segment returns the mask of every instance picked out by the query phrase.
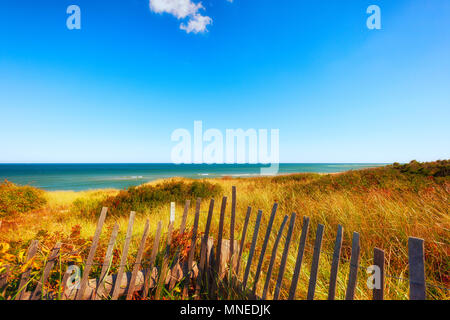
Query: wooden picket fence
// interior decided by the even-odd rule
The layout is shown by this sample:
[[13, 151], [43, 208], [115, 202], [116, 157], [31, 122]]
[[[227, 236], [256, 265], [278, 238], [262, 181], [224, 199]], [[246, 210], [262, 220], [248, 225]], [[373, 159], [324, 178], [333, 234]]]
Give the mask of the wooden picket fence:
[[[195, 215], [189, 252], [184, 262], [178, 262], [179, 250], [173, 260], [169, 262], [169, 254], [171, 250], [174, 219], [171, 213], [166, 242], [164, 247], [162, 264], [158, 269], [155, 265], [161, 238], [162, 222], [158, 223], [150, 256], [150, 262], [144, 266], [142, 260], [149, 231], [149, 220], [146, 223], [131, 273], [125, 270], [135, 216], [135, 212], [131, 212], [118, 271], [113, 275], [108, 275], [119, 227], [116, 223], [111, 233], [99, 279], [89, 279], [89, 276], [107, 212], [107, 208], [102, 209], [79, 285], [74, 287], [70, 285], [72, 269], [68, 268], [62, 279], [63, 289], [62, 299], [84, 300], [89, 299], [117, 299], [122, 296], [129, 301], [137, 292], [141, 299], [146, 299], [152, 291], [155, 299], [160, 299], [164, 288], [172, 289], [177, 283], [183, 283], [182, 298], [188, 298], [189, 294], [197, 299], [216, 299], [218, 294], [232, 290], [240, 292], [245, 299], [266, 299], [269, 295], [269, 287], [279, 244], [289, 219], [288, 228], [276, 283], [272, 296], [275, 300], [280, 298], [280, 293], [296, 218], [296, 214], [285, 216], [278, 230], [276, 239], [273, 245], [263, 290], [262, 296], [257, 296], [257, 287], [261, 274], [278, 205], [274, 203], [257, 262], [255, 255], [261, 222], [262, 210], [258, 210], [243, 278], [239, 278], [243, 249], [246, 243], [246, 236], [252, 208], [248, 207], [239, 244], [235, 237], [236, 189], [233, 186], [230, 223], [230, 239], [223, 239], [223, 235], [227, 197], [223, 197], [221, 205], [216, 248], [214, 239], [210, 235], [211, 224], [215, 203], [214, 198], [210, 200], [205, 230], [202, 238], [198, 239], [198, 230], [201, 199], [197, 199], [195, 207]], [[408, 243], [410, 300], [426, 300], [426, 293], [424, 258], [424, 240], [410, 237]], [[56, 299], [45, 291], [45, 286], [59, 256], [62, 243], [56, 243], [48, 257], [40, 279], [32, 292], [27, 290], [30, 280], [31, 266], [21, 276], [16, 300]], [[360, 255], [359, 233], [353, 232], [350, 267], [345, 299], [354, 300], [358, 275]], [[288, 300], [295, 299], [296, 291], [302, 264], [310, 221], [309, 217], [303, 217], [302, 229], [298, 247], [295, 267], [289, 290]], [[320, 223], [317, 228], [311, 265], [307, 299], [314, 299], [324, 228]], [[335, 242], [330, 275], [328, 299], [335, 299], [336, 287], [343, 237], [343, 228], [339, 224]], [[373, 300], [383, 300], [385, 285], [385, 254], [382, 249], [374, 248], [374, 265], [380, 269], [380, 287], [373, 289]], [[38, 249], [38, 240], [33, 240], [28, 249], [26, 258], [27, 262], [34, 257]], [[190, 203], [187, 199], [180, 226], [180, 232], [184, 234]], [[248, 287], [250, 271], [254, 260], [257, 264], [252, 286]], [[198, 240], [201, 240], [199, 262], [193, 261]], [[0, 287], [8, 282], [5, 276], [0, 281]], [[171, 212], [175, 211], [172, 205]]]

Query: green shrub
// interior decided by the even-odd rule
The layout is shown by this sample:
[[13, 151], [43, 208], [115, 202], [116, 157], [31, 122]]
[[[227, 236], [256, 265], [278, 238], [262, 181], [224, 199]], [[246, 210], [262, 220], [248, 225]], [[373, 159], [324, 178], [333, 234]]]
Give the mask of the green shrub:
[[172, 202], [182, 202], [188, 199], [193, 200], [197, 198], [209, 198], [214, 197], [222, 193], [221, 186], [204, 181], [182, 182], [184, 181], [170, 181], [152, 185], [144, 185], [135, 187], [131, 187], [127, 190], [122, 190], [117, 196], [110, 196], [100, 203], [100, 205], [97, 209], [98, 213], [101, 206], [109, 207], [109, 212], [119, 215], [127, 214], [131, 211], [143, 212], [149, 209]]
[[414, 160], [409, 163], [402, 165], [398, 163], [395, 163], [391, 166], [395, 169], [403, 173], [419, 175], [431, 177], [446, 177], [450, 176], [450, 160], [440, 160], [433, 162], [426, 162], [422, 163]]
[[293, 194], [308, 194], [333, 193], [336, 191], [342, 191], [358, 193], [367, 193], [376, 190], [395, 191], [400, 192], [405, 191], [414, 192], [418, 192], [427, 188], [441, 186], [445, 187], [450, 181], [450, 160], [443, 160], [439, 161], [422, 163], [416, 161], [412, 161], [407, 164], [395, 164], [382, 167], [359, 170], [348, 171], [343, 173], [326, 175], [302, 174], [297, 174], [282, 176], [278, 176], [271, 179], [271, 183], [283, 183], [284, 190], [291, 190]]
[[28, 212], [28, 211], [41, 208], [46, 202], [44, 195], [44, 191], [30, 186], [19, 186], [6, 180], [2, 183], [0, 183], [0, 216], [5, 216]]

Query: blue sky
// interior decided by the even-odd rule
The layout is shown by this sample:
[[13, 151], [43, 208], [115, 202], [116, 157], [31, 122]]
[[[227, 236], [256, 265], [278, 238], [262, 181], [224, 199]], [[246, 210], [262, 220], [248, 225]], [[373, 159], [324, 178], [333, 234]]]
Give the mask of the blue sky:
[[[111, 1], [74, 0], [68, 1], [23, 1], [1, 0], [0, 8], [0, 162], [170, 162], [171, 149], [175, 144], [169, 138], [176, 128], [193, 129], [194, 120], [202, 120], [204, 128], [280, 129], [280, 162], [403, 162], [415, 159], [423, 161], [450, 158], [450, 2], [446, 0], [346, 1], [204, 0], [196, 13], [211, 19], [204, 32], [195, 33], [180, 29], [180, 24], [187, 25], [194, 15], [178, 19], [175, 14], [153, 12], [149, 6], [149, 0]], [[368, 30], [366, 8], [373, 3], [381, 8], [382, 30]], [[67, 30], [67, 6], [75, 4], [81, 8], [81, 30]]]

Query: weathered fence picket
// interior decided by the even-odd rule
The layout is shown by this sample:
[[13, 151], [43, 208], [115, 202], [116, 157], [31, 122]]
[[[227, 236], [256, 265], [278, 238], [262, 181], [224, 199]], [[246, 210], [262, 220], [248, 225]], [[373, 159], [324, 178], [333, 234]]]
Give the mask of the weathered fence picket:
[[37, 284], [35, 289], [30, 299], [31, 300], [37, 300], [42, 297], [46, 293], [44, 292], [45, 288], [44, 287], [52, 269], [53, 269], [55, 263], [59, 256], [61, 246], [61, 242], [57, 242], [50, 253], [42, 275], [41, 279]]
[[285, 215], [281, 225], [276, 239], [273, 246], [271, 258], [270, 260], [269, 267], [266, 274], [266, 279], [265, 284], [263, 290], [262, 299], [264, 300], [266, 299], [269, 286], [273, 268], [275, 262], [278, 246], [281, 239], [284, 228], [286, 223], [288, 219], [288, 215]]
[[354, 231], [352, 241], [352, 249], [350, 261], [350, 269], [348, 282], [345, 299], [348, 300], [353, 300], [354, 298], [357, 281], [357, 278], [359, 266], [360, 253], [359, 238], [359, 233], [355, 232]]
[[317, 279], [320, 258], [322, 243], [324, 229], [324, 225], [320, 224], [317, 226], [316, 237], [314, 248], [312, 263], [310, 271], [310, 278], [307, 295], [307, 300], [313, 300], [314, 298]]
[[208, 237], [207, 246], [205, 265], [204, 272], [203, 293], [206, 297], [211, 294], [211, 285], [214, 280], [213, 276], [213, 272], [214, 272], [213, 268], [215, 264], [215, 239], [212, 237]]
[[256, 296], [256, 292], [259, 279], [265, 254], [269, 240], [274, 220], [278, 205], [276, 202], [273, 206], [272, 211], [269, 222], [267, 227], [265, 236], [263, 244], [261, 249], [260, 256], [255, 275], [254, 280], [252, 293]]
[[214, 199], [211, 199], [208, 214], [204, 235], [201, 242], [200, 264], [198, 266], [198, 276], [195, 291], [195, 295], [197, 299], [200, 299], [200, 293], [201, 287], [203, 283], [203, 279], [205, 276], [206, 267], [207, 247], [208, 240], [214, 206]]
[[[241, 259], [245, 243], [246, 235], [249, 221], [252, 209], [250, 206], [247, 209], [247, 211], [244, 223], [243, 229], [241, 235], [241, 240], [240, 245], [235, 272], [235, 279], [239, 276], [240, 266]], [[236, 282], [235, 280], [234, 284]]]
[[[181, 236], [185, 233], [185, 229], [186, 225], [187, 217], [190, 205], [190, 200], [186, 200], [185, 203], [184, 209], [181, 222], [180, 224], [179, 233]], [[175, 256], [172, 263], [172, 267], [178, 267], [179, 261], [180, 248], [177, 248], [177, 252], [176, 250]], [[176, 281], [176, 277], [171, 276], [169, 284], [169, 291], [173, 289], [175, 287]]]
[[141, 263], [142, 257], [144, 252], [146, 240], [147, 240], [149, 229], [149, 221], [147, 218], [146, 223], [144, 229], [143, 235], [141, 241], [136, 258], [133, 268], [133, 269], [129, 285], [128, 287], [126, 299], [129, 300], [133, 297], [136, 281], [137, 274], [139, 270]]
[[309, 226], [310, 217], [304, 217], [303, 219], [303, 223], [301, 235], [298, 248], [296, 263], [294, 270], [294, 272], [289, 292], [288, 300], [292, 300], [295, 299], [295, 295], [296, 291], [302, 263], [306, 242]]
[[159, 249], [160, 240], [162, 229], [162, 221], [159, 221], [157, 227], [152, 248], [149, 265], [145, 270], [144, 287], [142, 295], [143, 299], [147, 298], [149, 292], [151, 279], [152, 277], [157, 254]]
[[[227, 197], [223, 197], [222, 202], [220, 214], [219, 224], [218, 235], [218, 241], [216, 251], [216, 255], [215, 259], [216, 263], [214, 265], [214, 271], [213, 278], [216, 279], [218, 278], [221, 258], [222, 258], [222, 247], [223, 233], [224, 225], [225, 213], [227, 202]], [[216, 289], [217, 291], [217, 281], [213, 281], [211, 285], [211, 293], [214, 298], [217, 294]]]
[[99, 218], [89, 254], [84, 267], [82, 279], [81, 278], [80, 288], [77, 293], [76, 298], [77, 300], [82, 299], [88, 283], [89, 275], [97, 248], [103, 225], [105, 220], [108, 208], [103, 207]]
[[410, 300], [426, 300], [425, 268], [424, 267], [424, 240], [412, 237], [411, 236], [408, 240], [409, 271], [410, 295]]
[[166, 282], [166, 278], [168, 274], [169, 268], [169, 255], [171, 247], [172, 238], [174, 226], [175, 218], [175, 203], [171, 201], [170, 213], [170, 217], [166, 242], [166, 245], [163, 259], [161, 269], [155, 294], [155, 299], [159, 300], [161, 295], [162, 290]]
[[119, 227], [118, 223], [116, 223], [113, 228], [105, 255], [102, 266], [102, 268], [97, 286], [93, 294], [93, 299], [97, 299], [97, 295], [98, 296], [102, 298], [105, 290], [104, 285], [107, 274], [111, 264], [112, 257], [113, 251], [118, 233], [119, 229]]
[[292, 213], [290, 220], [289, 228], [286, 236], [285, 245], [280, 264], [278, 275], [278, 277], [273, 297], [274, 300], [278, 300], [279, 298], [282, 282], [285, 270], [291, 240], [294, 227], [296, 218], [296, 213]]
[[122, 286], [122, 279], [124, 272], [125, 266], [127, 262], [128, 251], [129, 249], [132, 233], [134, 222], [135, 217], [135, 213], [133, 210], [130, 214], [125, 241], [120, 262], [119, 268], [116, 279], [114, 285], [111, 297], [112, 300], [116, 300], [118, 298], [119, 294], [120, 287]]
[[[4, 295], [9, 279], [10, 271], [10, 265], [8, 265], [4, 266], [5, 270], [4, 271], [0, 276], [0, 295]], [[0, 222], [1, 224], [1, 220]]]
[[185, 274], [186, 274], [182, 296], [184, 300], [186, 298], [188, 293], [190, 280], [193, 267], [193, 262], [195, 251], [196, 244], [197, 240], [197, 234], [199, 219], [201, 200], [201, 198], [198, 198], [196, 203], [194, 223], [192, 230], [192, 235], [190, 249], [188, 255], [188, 260], [186, 264], [186, 270]]
[[247, 261], [247, 263], [246, 267], [242, 284], [243, 291], [247, 290], [246, 289], [248, 279], [252, 262], [254, 253], [255, 252], [256, 244], [258, 236], [259, 229], [262, 216], [262, 211], [258, 209], [258, 213], [256, 219], [255, 224], [252, 241]]
[[336, 239], [334, 249], [331, 269], [330, 276], [329, 291], [328, 296], [328, 300], [334, 300], [335, 298], [337, 279], [339, 265], [342, 245], [343, 237], [343, 228], [340, 224], [338, 227]]
[[[232, 185], [232, 200], [231, 209], [230, 228], [230, 261], [233, 261], [234, 253], [234, 238], [235, 224], [236, 204], [236, 187]], [[230, 266], [232, 265], [231, 263]]]
[[236, 203], [236, 187], [232, 185], [232, 201], [231, 205], [230, 228], [230, 259], [231, 263], [229, 265], [229, 278], [230, 276], [228, 283], [228, 297], [231, 297], [232, 292], [232, 288], [235, 284], [236, 280], [235, 275], [235, 271], [233, 263], [235, 255], [234, 251], [235, 251], [234, 239], [235, 225]]
[[[22, 273], [20, 283], [19, 281], [18, 293], [16, 296], [16, 300], [21, 300], [23, 297], [26, 291], [29, 280], [29, 279], [31, 272], [31, 266], [29, 265], [26, 270]], [[32, 259], [33, 259], [38, 249], [39, 240], [33, 240], [30, 245], [27, 251], [26, 262], [27, 263]]]
[[186, 200], [181, 222], [180, 227], [180, 234], [184, 234], [186, 226], [187, 217], [190, 205], [191, 200]]
[[380, 275], [379, 284], [378, 283], [379, 287], [378, 289], [375, 285], [374, 287], [373, 292], [373, 300], [383, 300], [384, 298], [385, 276], [385, 255], [384, 251], [378, 248], [374, 248], [374, 266], [378, 267], [380, 272], [379, 277]]

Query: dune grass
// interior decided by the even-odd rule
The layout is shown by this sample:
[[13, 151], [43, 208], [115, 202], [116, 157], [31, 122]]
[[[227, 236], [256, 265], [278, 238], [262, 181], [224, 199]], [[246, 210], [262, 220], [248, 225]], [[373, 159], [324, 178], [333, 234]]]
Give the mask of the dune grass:
[[[371, 299], [371, 293], [366, 285], [367, 275], [364, 269], [372, 264], [374, 246], [386, 251], [386, 286], [385, 295], [387, 299], [408, 299], [409, 291], [408, 276], [407, 241], [409, 235], [425, 239], [427, 290], [428, 299], [450, 299], [449, 291], [435, 286], [450, 287], [450, 232], [449, 198], [450, 182], [448, 171], [449, 161], [428, 164], [412, 163], [408, 166], [398, 165], [334, 174], [300, 174], [273, 177], [206, 179], [202, 181], [220, 187], [220, 194], [215, 194], [216, 201], [211, 230], [211, 234], [217, 237], [221, 196], [228, 196], [224, 235], [228, 239], [232, 185], [237, 187], [236, 237], [239, 241], [248, 205], [253, 208], [241, 264], [241, 278], [247, 260], [257, 209], [263, 210], [257, 249], [261, 247], [273, 203], [277, 201], [279, 205], [262, 270], [267, 270], [271, 252], [278, 228], [284, 216], [296, 212], [297, 216], [280, 298], [286, 299], [294, 269], [303, 216], [307, 216], [311, 219], [305, 254], [296, 295], [297, 300], [306, 298], [313, 247], [317, 225], [324, 223], [325, 227], [315, 299], [327, 299], [333, 247], [338, 224], [342, 225], [344, 229], [342, 256], [338, 277], [336, 299], [344, 299], [348, 276], [352, 231], [360, 232], [361, 259], [356, 299]], [[43, 250], [36, 262], [36, 273], [45, 254], [57, 240], [67, 243], [63, 256], [62, 264], [73, 262], [78, 263], [87, 256], [90, 240], [95, 230], [99, 205], [124, 198], [117, 190], [98, 190], [79, 192], [45, 192], [47, 202], [43, 208], [3, 219], [0, 242], [8, 244], [9, 264], [16, 264], [19, 268], [23, 267], [23, 253], [31, 239], [39, 239]], [[158, 221], [162, 221], [165, 231], [169, 219], [170, 195], [166, 203], [142, 208], [137, 213], [129, 256], [130, 270], [141, 237], [146, 219], [150, 220], [150, 234], [144, 257], [144, 262], [148, 259]], [[115, 214], [107, 217], [106, 223], [96, 261], [101, 264], [110, 232], [116, 221], [120, 227], [118, 244], [115, 249], [113, 263], [118, 263], [127, 226], [128, 216]], [[284, 243], [284, 236], [280, 244], [268, 292], [273, 292]], [[194, 180], [179, 178], [149, 183], [152, 190], [162, 183], [191, 185]], [[210, 198], [202, 200], [199, 230], [203, 233]], [[177, 202], [175, 227], [179, 226], [184, 204], [179, 198], [174, 198]], [[191, 201], [191, 208], [188, 218], [188, 229], [193, 225], [195, 201]], [[251, 287], [259, 254], [257, 250], [254, 260], [249, 282]], [[262, 293], [265, 277], [265, 271], [258, 282], [258, 293]], [[176, 299], [177, 293], [167, 293], [167, 297]], [[56, 270], [52, 282], [58, 287]], [[99, 267], [93, 267], [92, 276], [99, 272]], [[9, 293], [15, 291], [13, 281]]]
[[21, 213], [25, 213], [31, 210], [37, 209], [42, 207], [46, 202], [45, 196], [43, 191], [29, 186], [18, 186], [6, 180], [0, 184], [0, 217], [7, 216], [16, 215]]

